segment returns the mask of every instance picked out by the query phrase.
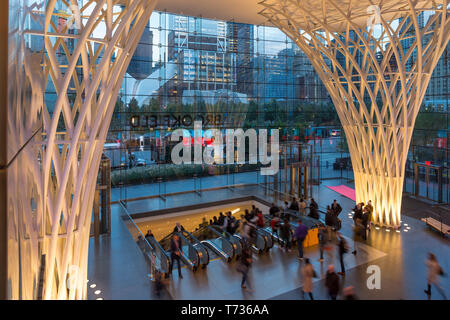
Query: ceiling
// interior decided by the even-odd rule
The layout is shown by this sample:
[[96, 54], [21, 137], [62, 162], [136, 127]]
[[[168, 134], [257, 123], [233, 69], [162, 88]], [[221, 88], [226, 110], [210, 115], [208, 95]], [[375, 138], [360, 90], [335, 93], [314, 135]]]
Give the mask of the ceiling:
[[262, 6], [258, 4], [261, 0], [181, 0], [159, 0], [156, 6], [155, 10], [160, 11], [166, 11], [171, 13], [175, 13], [188, 16], [193, 16], [226, 21], [231, 21], [243, 23], [261, 25], [265, 24], [269, 25], [266, 18], [258, 14], [263, 8]]

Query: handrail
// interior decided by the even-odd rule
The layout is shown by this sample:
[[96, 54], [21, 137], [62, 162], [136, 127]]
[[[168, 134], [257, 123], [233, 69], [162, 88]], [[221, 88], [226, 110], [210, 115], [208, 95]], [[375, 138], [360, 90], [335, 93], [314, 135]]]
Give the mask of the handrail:
[[[156, 271], [157, 263], [157, 258], [155, 254], [155, 250], [142, 233], [131, 217], [127, 209], [124, 205], [122, 201], [119, 202], [122, 208], [126, 215], [121, 215], [122, 219], [127, 218], [138, 232], [138, 236], [137, 239], [134, 239], [137, 243], [142, 252], [146, 258], [146, 260], [150, 265], [150, 277], [153, 281]], [[160, 264], [159, 271], [163, 271]]]
[[220, 248], [219, 249], [226, 253], [231, 259], [235, 256], [237, 247], [235, 250], [236, 245], [231, 242], [230, 239], [226, 238], [227, 234], [226, 232], [224, 233], [220, 228], [220, 227], [214, 225], [210, 226], [209, 225], [197, 230], [197, 232], [201, 232], [205, 230], [206, 229], [211, 235], [216, 236], [216, 239], [220, 240], [214, 243], [220, 246]]
[[[266, 241], [267, 234], [259, 231], [260, 228], [256, 227], [256, 235], [255, 242], [250, 244], [254, 247], [254, 249], [257, 253], [261, 253], [264, 251], [268, 251], [271, 247], [270, 248], [267, 239]], [[242, 236], [237, 234], [233, 234], [233, 236], [237, 237], [240, 241], [241, 245], [241, 248], [244, 244], [243, 241]], [[238, 220], [239, 225], [243, 221], [239, 220]]]
[[199, 262], [204, 268], [209, 262], [209, 256], [208, 252], [201, 242], [200, 240], [199, 240], [193, 235], [189, 232], [185, 230], [182, 231], [182, 232], [186, 239], [192, 243], [194, 248], [196, 249], [199, 258]]
[[239, 239], [236, 238], [226, 231], [221, 229], [219, 226], [215, 225], [206, 226], [206, 228], [213, 230], [213, 233], [219, 236], [222, 240], [222, 250], [229, 254], [232, 258], [236, 256], [240, 256], [242, 252], [242, 248]]
[[159, 258], [160, 264], [160, 269], [165, 271], [163, 272], [167, 274], [169, 273], [171, 261], [170, 258], [168, 254], [154, 237], [149, 237], [148, 239], [151, 243], [154, 250], [158, 255], [160, 259]]
[[[165, 237], [159, 242], [161, 246], [166, 252], [170, 252], [171, 240], [174, 234], [178, 235], [181, 241], [181, 250], [183, 254], [179, 257], [187, 266], [191, 268], [191, 270], [195, 272], [197, 270], [200, 263], [200, 258], [197, 251], [191, 242], [185, 238], [183, 234], [179, 232], [174, 231]], [[186, 247], [188, 247], [188, 251], [186, 253], [184, 249]]]

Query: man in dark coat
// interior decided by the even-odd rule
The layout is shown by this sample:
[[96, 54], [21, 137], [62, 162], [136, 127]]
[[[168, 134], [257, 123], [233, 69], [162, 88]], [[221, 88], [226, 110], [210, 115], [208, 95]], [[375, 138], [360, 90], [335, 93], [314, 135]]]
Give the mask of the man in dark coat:
[[185, 230], [183, 226], [178, 222], [177, 221], [175, 228], [174, 226], [174, 231], [172, 232], [181, 232]]
[[181, 240], [177, 234], [174, 234], [172, 237], [170, 246], [171, 254], [171, 262], [169, 272], [169, 276], [172, 272], [173, 266], [175, 262], [176, 261], [177, 261], [179, 278], [183, 278], [183, 277], [181, 273], [181, 267], [180, 258], [183, 253], [182, 250], [182, 245]]
[[299, 206], [297, 201], [296, 198], [294, 198], [290, 205], [289, 209], [297, 211], [299, 210]]
[[326, 275], [325, 286], [327, 287], [328, 293], [331, 299], [332, 300], [336, 300], [339, 290], [339, 278], [337, 274], [335, 273], [333, 265], [329, 265], [328, 268]]
[[310, 209], [309, 215], [310, 217], [315, 219], [319, 219], [318, 209], [318, 205], [312, 197], [311, 200], [309, 209]]
[[279, 207], [277, 206], [273, 203], [272, 204], [269, 210], [269, 214], [272, 216], [274, 216], [274, 214], [280, 211]]
[[337, 218], [342, 210], [342, 207], [340, 205], [337, 201], [338, 200], [334, 200], [332, 204], [331, 203], [331, 208], [335, 214], [336, 216]]

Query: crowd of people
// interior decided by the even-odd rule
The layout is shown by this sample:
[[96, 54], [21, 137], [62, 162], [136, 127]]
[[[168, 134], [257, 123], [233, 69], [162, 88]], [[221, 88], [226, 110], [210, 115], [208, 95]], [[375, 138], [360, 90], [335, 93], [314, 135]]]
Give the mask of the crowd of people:
[[[225, 233], [232, 235], [237, 233], [243, 238], [243, 247], [236, 270], [242, 274], [241, 287], [251, 292], [252, 286], [249, 280], [249, 272], [253, 263], [251, 245], [255, 243], [257, 228], [266, 228], [266, 220], [270, 221], [273, 240], [277, 240], [281, 248], [289, 252], [293, 244], [297, 244], [299, 260], [305, 263], [301, 266], [301, 273], [303, 281], [302, 295], [308, 294], [309, 298], [313, 301], [313, 278], [318, 276], [309, 258], [304, 257], [303, 243], [308, 234], [308, 227], [302, 223], [302, 219], [296, 220], [297, 226], [293, 232], [290, 221], [292, 216], [289, 210], [297, 211], [301, 216], [308, 216], [315, 219], [320, 219], [318, 203], [313, 199], [310, 200], [309, 207], [303, 198], [298, 201], [294, 198], [289, 204], [286, 200], [282, 209], [273, 203], [269, 210], [269, 215], [265, 217], [260, 209], [253, 205], [251, 210], [246, 210], [239, 221], [230, 212], [220, 213], [218, 217], [214, 216], [209, 222], [204, 218], [199, 228], [210, 225], [216, 225]], [[318, 223], [318, 244], [320, 255], [318, 261], [323, 264], [326, 255], [328, 264], [324, 284], [330, 299], [336, 300], [340, 291], [344, 300], [353, 300], [357, 299], [353, 286], [347, 286], [341, 289], [342, 282], [338, 276], [345, 277], [345, 269], [344, 256], [351, 250], [345, 237], [339, 232], [342, 223], [339, 216], [342, 211], [341, 205], [335, 199], [326, 209], [324, 223]], [[366, 204], [358, 203], [353, 209], [354, 248], [351, 254], [357, 255], [357, 242], [366, 241], [372, 225], [373, 207], [371, 201]], [[445, 292], [439, 284], [438, 278], [444, 273], [434, 254], [430, 253], [426, 262], [428, 270], [427, 279], [427, 288], [425, 292], [430, 300], [431, 294], [431, 285], [435, 287], [445, 300]], [[177, 262], [179, 278], [183, 278], [180, 265], [180, 257], [183, 253], [181, 249], [181, 241], [176, 234], [172, 237], [170, 249], [172, 261], [169, 272], [171, 274], [173, 265]], [[336, 272], [334, 264], [335, 252], [339, 257], [340, 271]], [[185, 229], [177, 222], [173, 232], [180, 232]], [[145, 237], [154, 237], [149, 229]], [[160, 288], [158, 277], [155, 285]], [[308, 207], [310, 213], [306, 213]]]

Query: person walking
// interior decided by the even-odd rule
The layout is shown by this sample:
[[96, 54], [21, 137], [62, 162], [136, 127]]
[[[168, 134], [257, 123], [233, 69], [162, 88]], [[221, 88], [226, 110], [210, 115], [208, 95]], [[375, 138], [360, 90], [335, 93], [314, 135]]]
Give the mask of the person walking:
[[363, 215], [362, 210], [363, 206], [362, 203], [358, 203], [353, 210], [354, 212], [353, 218], [354, 222], [353, 234], [354, 240], [354, 249], [352, 252], [352, 254], [356, 255], [358, 250], [357, 251], [358, 247], [357, 244], [362, 233], [361, 229], [363, 228], [362, 222], [363, 220]]
[[277, 206], [273, 203], [272, 203], [270, 208], [269, 210], [269, 214], [273, 217], [275, 213], [279, 212], [279, 210], [280, 210], [278, 206]]
[[256, 225], [260, 228], [264, 228], [265, 226], [265, 220], [261, 210], [257, 209], [257, 214], [256, 212], [257, 220]]
[[169, 275], [171, 275], [175, 261], [177, 262], [178, 268], [178, 272], [179, 278], [183, 278], [181, 271], [181, 266], [180, 259], [182, 254], [183, 254], [181, 246], [181, 240], [177, 234], [172, 235], [171, 244], [170, 246], [171, 250], [171, 262], [169, 270]]
[[337, 274], [335, 273], [334, 269], [334, 265], [329, 265], [328, 268], [326, 275], [325, 283], [329, 296], [331, 300], [336, 300], [339, 290], [339, 278]]
[[275, 213], [274, 217], [271, 222], [272, 236], [276, 235], [279, 243], [280, 243], [280, 236], [279, 232], [280, 226], [280, 218], [278, 217], [278, 213]]
[[368, 212], [368, 231], [371, 231], [371, 225], [373, 221], [373, 207], [371, 201], [372, 200], [369, 200], [365, 208]]
[[306, 213], [306, 209], [307, 205], [303, 198], [301, 198], [299, 204], [299, 212], [301, 215], [305, 215]]
[[305, 259], [305, 264], [302, 269], [301, 271], [304, 282], [302, 289], [302, 294], [304, 298], [304, 293], [308, 293], [309, 296], [311, 300], [314, 300], [312, 292], [313, 292], [313, 277], [316, 277], [316, 273], [313, 267], [308, 258]]
[[310, 210], [309, 215], [310, 217], [315, 219], [319, 219], [318, 209], [318, 205], [312, 197], [311, 199], [309, 208]]
[[248, 246], [244, 246], [243, 248], [239, 265], [237, 267], [237, 271], [242, 273], [241, 288], [245, 289], [247, 287], [246, 284], [250, 287], [246, 290], [251, 292], [251, 284], [249, 280], [248, 281], [248, 276], [249, 270], [252, 264], [252, 259], [251, 252]]
[[328, 242], [328, 233], [324, 225], [320, 225], [318, 229], [318, 238], [320, 253], [320, 257], [318, 260], [318, 261], [323, 262], [324, 260], [323, 256], [324, 250]]
[[328, 238], [331, 242], [331, 240], [336, 238], [335, 235], [336, 218], [334, 213], [330, 206], [327, 206], [327, 208], [325, 216], [325, 222], [328, 235]]
[[348, 246], [347, 242], [344, 238], [341, 233], [338, 233], [338, 250], [340, 262], [341, 270], [338, 274], [344, 276], [345, 276], [345, 269], [344, 258], [344, 254], [348, 252]]
[[428, 258], [426, 262], [427, 270], [428, 268], [427, 277], [427, 290], [423, 290], [427, 295], [429, 301], [431, 298], [431, 284], [433, 284], [436, 288], [443, 298], [445, 301], [447, 298], [443, 289], [440, 285], [439, 282], [439, 276], [445, 275], [442, 269], [442, 268], [438, 262], [436, 257], [432, 252], [428, 253]]
[[299, 256], [297, 257], [301, 260], [303, 260], [303, 241], [304, 241], [306, 237], [308, 232], [308, 228], [303, 224], [301, 220], [299, 220], [298, 223], [298, 225], [295, 231], [294, 235], [294, 239], [298, 240], [297, 241], [298, 249]]
[[288, 219], [285, 218], [283, 223], [280, 227], [280, 235], [283, 242], [283, 246], [286, 252], [290, 251], [291, 244], [290, 241], [291, 226], [288, 220]]
[[299, 206], [297, 201], [295, 197], [294, 197], [290, 205], [289, 209], [296, 211], [300, 210], [299, 209]]
[[337, 217], [338, 217], [342, 210], [342, 208], [339, 203], [338, 203], [336, 199], [335, 199], [331, 205], [331, 209], [335, 215]]
[[367, 240], [367, 231], [369, 223], [369, 213], [366, 207], [363, 210], [363, 212], [361, 222], [361, 236], [363, 240]]

